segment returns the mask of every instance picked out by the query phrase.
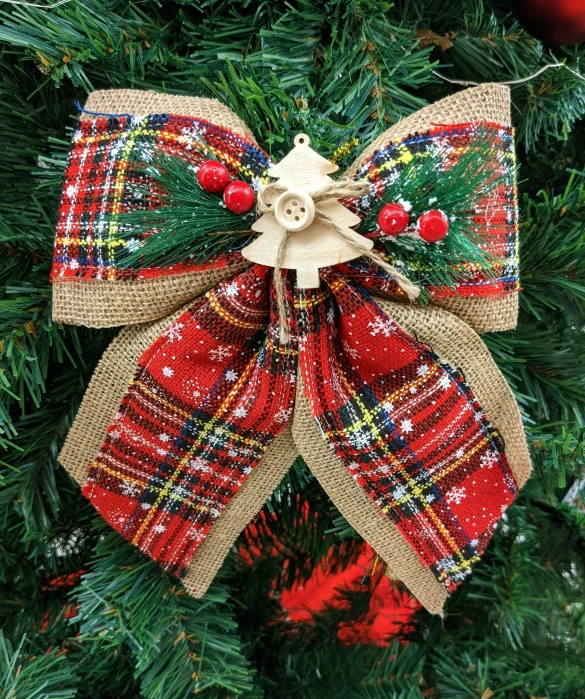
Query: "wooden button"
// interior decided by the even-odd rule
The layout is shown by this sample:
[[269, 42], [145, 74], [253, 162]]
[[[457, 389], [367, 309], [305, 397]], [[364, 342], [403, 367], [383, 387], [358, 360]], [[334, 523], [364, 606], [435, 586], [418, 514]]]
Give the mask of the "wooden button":
[[275, 204], [275, 216], [279, 224], [289, 231], [294, 232], [300, 231], [310, 226], [314, 219], [315, 215], [315, 206], [313, 201], [309, 194], [302, 190], [293, 190], [287, 191], [280, 195]]

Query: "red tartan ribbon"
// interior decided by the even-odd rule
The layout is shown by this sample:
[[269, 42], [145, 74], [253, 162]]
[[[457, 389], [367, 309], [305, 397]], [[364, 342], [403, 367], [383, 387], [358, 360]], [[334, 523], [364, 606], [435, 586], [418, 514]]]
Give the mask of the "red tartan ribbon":
[[[356, 286], [332, 269], [324, 271], [322, 290], [288, 289], [292, 336], [290, 344], [280, 345], [272, 270], [258, 265], [221, 284], [185, 311], [140, 358], [140, 368], [108, 432], [102, 450], [91, 468], [83, 492], [113, 527], [170, 571], [182, 575], [211, 526], [259, 462], [271, 441], [285, 428], [293, 412], [298, 367], [315, 420], [325, 438], [367, 496], [391, 519], [425, 564], [450, 591], [465, 576], [484, 549], [503, 510], [511, 503], [518, 488], [498, 436], [460, 374], [399, 328], [362, 287]], [[467, 503], [482, 501], [481, 516]]]
[[[298, 290], [286, 279], [286, 298], [292, 341], [281, 345], [272, 268], [256, 265], [226, 280], [190, 305], [139, 358], [139, 370], [126, 392], [97, 457], [91, 465], [83, 491], [104, 518], [127, 539], [174, 574], [183, 575], [210, 528], [260, 462], [266, 450], [292, 419], [299, 375], [320, 433], [366, 495], [400, 532], [422, 562], [450, 592], [461, 582], [484, 550], [503, 511], [513, 500], [519, 487], [506, 458], [503, 442], [462, 376], [425, 345], [403, 331], [372, 297], [371, 292], [396, 293], [396, 284], [384, 274], [358, 261], [321, 270], [320, 290]], [[108, 222], [117, 213], [144, 205], [132, 200], [132, 171], [127, 161], [135, 141], [197, 161], [192, 134], [204, 139], [235, 176], [256, 183], [266, 176], [269, 158], [248, 139], [198, 118], [155, 114], [135, 122], [129, 115], [82, 121], [70, 158], [57, 230], [52, 280], [134, 281], [202, 270], [201, 266], [188, 265], [142, 270], [122, 266], [124, 245]], [[485, 207], [491, 215], [483, 221], [488, 246], [495, 257], [491, 276], [472, 266], [466, 279], [453, 288], [435, 288], [422, 282], [432, 296], [495, 297], [518, 290], [516, 206], [511, 130], [499, 126], [494, 147], [506, 177]], [[404, 158], [424, 157], [438, 140], [454, 160], [473, 143], [476, 122], [438, 127], [377, 150], [355, 175], [372, 183], [372, 195], [353, 204], [361, 216], [383, 192]], [[242, 258], [235, 250], [213, 264], [224, 265]]]
[[[179, 264], [145, 269], [128, 267], [123, 259], [132, 249], [132, 241], [121, 239], [116, 217], [126, 211], [144, 207], [144, 200], [136, 195], [137, 173], [131, 165], [133, 155], [156, 148], [166, 153], [182, 157], [196, 165], [207, 157], [195, 148], [201, 140], [225, 163], [233, 177], [248, 181], [258, 186], [269, 177], [270, 159], [256, 144], [238, 134], [198, 118], [158, 114], [135, 120], [128, 116], [81, 121], [69, 158], [57, 224], [52, 273], [52, 281], [75, 280], [142, 280], [200, 270], [210, 265]], [[355, 178], [370, 182], [373, 194], [353, 203], [359, 216], [364, 217], [374, 202], [382, 196], [405, 161], [425, 158], [436, 149], [441, 150], [444, 170], [474, 146], [480, 128], [489, 128], [493, 154], [501, 170], [502, 182], [483, 203], [477, 218], [493, 260], [488, 271], [470, 265], [465, 279], [451, 287], [433, 287], [422, 278], [422, 284], [435, 298], [447, 296], [495, 298], [519, 290], [515, 163], [512, 129], [489, 122], [470, 122], [433, 128], [424, 134], [415, 134], [397, 143], [391, 143], [375, 152], [356, 173]], [[397, 285], [384, 274], [378, 274], [378, 289], [395, 294]], [[214, 267], [242, 258], [237, 251], [212, 261]], [[351, 277], [355, 264], [342, 266]]]

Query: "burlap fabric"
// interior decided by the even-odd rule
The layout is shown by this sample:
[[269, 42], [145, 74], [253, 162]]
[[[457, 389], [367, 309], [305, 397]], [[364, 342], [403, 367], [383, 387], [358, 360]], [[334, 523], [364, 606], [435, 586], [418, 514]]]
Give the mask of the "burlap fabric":
[[[299, 377], [297, 400], [292, 429], [288, 429], [273, 442], [260, 465], [256, 468], [212, 528], [210, 534], [195, 555], [185, 581], [186, 589], [196, 597], [204, 594], [236, 538], [263, 505], [297, 456], [301, 454], [329, 496], [349, 522], [372, 546], [389, 567], [394, 578], [401, 580], [431, 613], [440, 613], [447, 597], [444, 587], [420, 564], [416, 555], [392, 524], [363, 493], [321, 436], [303, 394]], [[467, 324], [449, 312], [438, 309], [422, 309], [384, 300], [376, 299], [382, 307], [406, 331], [412, 334], [464, 374], [471, 389], [480, 401], [489, 417], [504, 439], [510, 466], [520, 486], [524, 484], [530, 472], [530, 461], [517, 406], [511, 391], [481, 339]], [[138, 369], [138, 357], [182, 311], [182, 308], [167, 318], [149, 324], [124, 328], [105, 353], [95, 372], [59, 459], [79, 483], [84, 481], [86, 471], [97, 455], [104, 440], [107, 428], [118, 409], [123, 396]]]
[[[193, 272], [135, 281], [121, 280], [55, 280], [53, 286], [53, 317], [56, 321], [98, 328], [148, 322], [171, 312], [198, 294], [204, 293], [228, 273], [227, 268], [202, 272]], [[346, 174], [350, 176], [378, 149], [386, 143], [399, 140], [416, 131], [425, 131], [438, 124], [452, 124], [466, 121], [487, 120], [507, 126], [511, 125], [509, 88], [500, 85], [486, 84], [457, 93], [419, 111], [391, 127], [366, 148]], [[91, 93], [85, 105], [86, 112], [139, 115], [173, 113], [202, 118], [234, 130], [254, 140], [246, 124], [230, 109], [216, 100], [163, 94], [147, 91], [125, 90], [104, 90]], [[435, 304], [455, 313], [478, 332], [499, 331], [515, 327], [518, 313], [518, 294], [513, 293], [500, 298], [449, 298], [437, 300]], [[96, 118], [90, 113], [83, 113], [81, 119]], [[231, 267], [229, 274], [245, 267], [244, 261], [241, 268]]]
[[96, 91], [90, 94], [85, 105], [86, 113], [82, 113], [81, 119], [92, 119], [96, 117], [89, 112], [108, 114], [128, 114], [140, 116], [171, 113], [194, 117], [203, 118], [211, 122], [245, 135], [249, 139], [254, 140], [254, 136], [244, 121], [217, 99], [164, 94], [152, 91], [130, 90], [104, 90]]
[[[128, 326], [122, 330], [110, 345], [97, 366], [80, 408], [76, 419], [60, 455], [60, 461], [81, 486], [84, 482], [88, 468], [98, 454], [105, 437], [106, 431], [119, 407], [123, 397], [138, 369], [138, 359], [168, 325], [183, 312], [183, 307], [168, 317], [149, 324]], [[198, 597], [204, 594], [238, 535], [258, 512], [280, 482], [299, 453], [292, 440], [291, 429], [287, 428], [269, 447], [262, 462], [262, 467], [253, 471], [236, 496], [229, 504], [192, 560], [190, 568], [183, 581], [188, 592]]]
[[[241, 263], [222, 268], [137, 280], [54, 280], [52, 314], [55, 321], [98, 328], [144, 323], [168, 315], [189, 300], [207, 291], [223, 279], [243, 269], [250, 264], [242, 259]], [[172, 113], [201, 118], [233, 130], [254, 141], [254, 137], [244, 122], [230, 109], [215, 99], [170, 95], [150, 91], [128, 90], [102, 90], [90, 93], [80, 118], [84, 120], [96, 118], [95, 114], [129, 114], [137, 116], [152, 114]]]
[[[507, 86], [492, 84], [484, 84], [452, 95], [422, 109], [392, 126], [367, 147], [356, 161], [348, 170], [346, 174], [352, 176], [373, 153], [389, 142], [396, 142], [416, 132], [424, 132], [435, 126], [443, 124], [453, 124], [483, 120], [498, 123], [505, 127], [511, 127], [510, 91]], [[455, 313], [479, 333], [490, 331], [501, 331], [514, 328], [517, 322], [518, 308], [518, 293], [513, 293], [500, 298], [464, 298], [456, 297], [437, 300], [433, 303]]]

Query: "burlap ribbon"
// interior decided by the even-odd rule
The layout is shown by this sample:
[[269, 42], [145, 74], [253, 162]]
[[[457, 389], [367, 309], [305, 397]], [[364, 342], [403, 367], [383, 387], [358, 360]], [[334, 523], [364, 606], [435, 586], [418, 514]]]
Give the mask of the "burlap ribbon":
[[[515, 222], [508, 220], [501, 247], [495, 240], [493, 250], [503, 258], [500, 280], [480, 281], [458, 295], [435, 292], [433, 305], [422, 308], [379, 298], [397, 293], [388, 279], [356, 263], [323, 271], [321, 291], [298, 291], [287, 282], [285, 298], [291, 324], [291, 342], [284, 348], [278, 341], [278, 312], [271, 269], [247, 265], [235, 254], [210, 267], [128, 273], [118, 270], [109, 253], [117, 243], [114, 235], [104, 236], [99, 211], [114, 212], [126, 172], [118, 152], [132, 149], [128, 128], [132, 115], [181, 115], [157, 142], [174, 146], [189, 140], [189, 128], [223, 127], [235, 154], [255, 146], [244, 123], [216, 101], [113, 90], [90, 95], [85, 112], [70, 162], [58, 226], [54, 272], [54, 319], [99, 327], [128, 324], [113, 342], [97, 368], [60, 458], [97, 508], [116, 529], [171, 571], [183, 575], [188, 592], [203, 595], [237, 535], [261, 507], [300, 453], [341, 512], [430, 611], [440, 613], [447, 595], [464, 577], [487, 544], [495, 524], [529, 474], [530, 465], [518, 410], [511, 392], [476, 332], [505, 329], [514, 326], [517, 307]], [[347, 175], [359, 174], [387, 144], [400, 142], [411, 133], [488, 121], [509, 129], [509, 97], [506, 88], [488, 85], [448, 98], [394, 126], [366, 151]], [[87, 184], [109, 150], [119, 134], [114, 171], [89, 193]], [[139, 122], [145, 138], [160, 126], [159, 117]]]

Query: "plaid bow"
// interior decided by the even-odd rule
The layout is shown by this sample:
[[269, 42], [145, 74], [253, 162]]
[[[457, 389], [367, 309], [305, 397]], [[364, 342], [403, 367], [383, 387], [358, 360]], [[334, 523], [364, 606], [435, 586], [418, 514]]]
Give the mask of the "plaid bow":
[[[138, 117], [131, 104], [143, 93], [116, 91], [92, 94], [74, 138], [58, 221], [53, 271], [55, 319], [98, 327], [128, 323], [101, 361], [60, 458], [82, 485], [83, 492], [112, 527], [169, 571], [185, 578], [188, 591], [202, 595], [238, 532], [257, 511], [299, 452], [348, 520], [373, 545], [389, 567], [431, 611], [440, 612], [445, 598], [465, 577], [484, 550], [500, 517], [528, 476], [530, 466], [518, 411], [511, 393], [477, 334], [463, 320], [480, 330], [509, 328], [514, 322], [518, 286], [516, 202], [512, 136], [506, 112], [496, 105], [509, 101], [505, 88], [489, 86], [467, 90], [468, 104], [448, 98], [413, 117], [381, 137], [349, 173], [371, 184], [372, 195], [361, 200], [355, 211], [364, 216], [405, 161], [426, 156], [438, 144], [456, 160], [471, 146], [480, 124], [489, 124], [497, 135], [492, 150], [504, 179], [482, 210], [485, 246], [494, 258], [495, 275], [472, 266], [457, 289], [426, 285], [434, 303], [423, 309], [397, 303], [400, 291], [390, 277], [361, 260], [323, 269], [319, 290], [296, 289], [288, 277], [284, 287], [292, 340], [281, 345], [272, 268], [247, 265], [237, 250], [204, 264], [135, 269], [123, 265], [125, 251], [132, 252], [132, 241], [119, 235], [117, 216], [145, 204], [136, 199], [131, 154], [145, 145], [196, 160], [196, 139], [202, 139], [235, 177], [254, 183], [266, 182], [270, 159], [254, 142], [244, 124], [218, 102], [154, 95]], [[450, 114], [454, 116], [437, 126], [432, 114]]]

